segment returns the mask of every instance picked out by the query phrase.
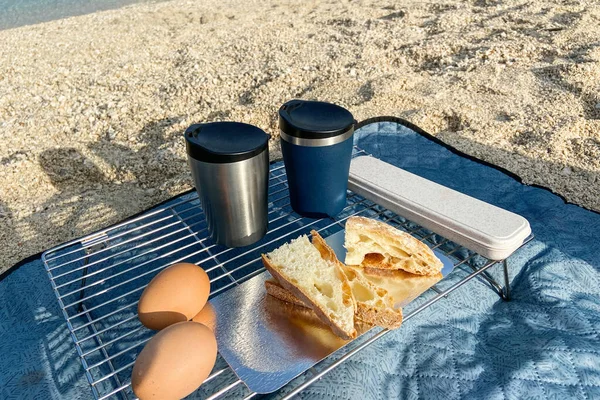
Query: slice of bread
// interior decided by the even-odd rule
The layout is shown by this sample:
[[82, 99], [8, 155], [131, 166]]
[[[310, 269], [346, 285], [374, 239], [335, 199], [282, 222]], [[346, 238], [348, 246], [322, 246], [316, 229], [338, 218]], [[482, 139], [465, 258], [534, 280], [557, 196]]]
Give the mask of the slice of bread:
[[412, 236], [383, 222], [369, 218], [353, 216], [348, 219], [345, 226], [345, 247], [347, 251], [345, 262], [346, 265], [395, 270], [400, 269], [417, 275], [437, 275], [441, 271], [443, 264], [434, 254], [430, 248]]
[[[308, 236], [304, 235], [285, 244], [266, 255], [262, 255], [263, 264], [280, 285], [310, 307], [322, 321], [329, 325], [334, 333], [344, 339], [356, 338], [357, 332], [354, 326], [354, 315], [356, 306], [348, 280], [337, 263], [323, 258], [318, 250], [309, 240]], [[316, 231], [312, 231], [313, 241], [322, 239]]]
[[[321, 357], [313, 357], [317, 359], [321, 359], [340, 347], [340, 341], [345, 342], [344, 340], [332, 333], [328, 325], [324, 324], [323, 322], [311, 308], [281, 286], [276, 280], [271, 278], [265, 281], [265, 285], [267, 292], [270, 296], [266, 296], [265, 304], [272, 316], [277, 316], [268, 320], [282, 329], [292, 329], [295, 331], [288, 335], [303, 343], [307, 341], [316, 341], [316, 347], [320, 342], [328, 345], [333, 343], [333, 348]], [[374, 326], [355, 318], [355, 327], [358, 336], [368, 332]], [[320, 333], [321, 327], [329, 331], [329, 335]], [[303, 339], [299, 339], [298, 335], [304, 335]], [[308, 347], [314, 349], [313, 345]]]
[[394, 308], [394, 300], [389, 294], [386, 289], [376, 286], [362, 276], [359, 271], [351, 267], [344, 267], [344, 271], [348, 279], [357, 304], [357, 308], [356, 317], [362, 321], [372, 325], [390, 329], [395, 329], [401, 326], [403, 319], [402, 308]]
[[[367, 279], [356, 269], [343, 265], [337, 258], [334, 251], [329, 247], [322, 237], [313, 233], [313, 240], [312, 244], [316, 247], [324, 260], [332, 263], [336, 263], [346, 276], [350, 285], [357, 306], [355, 314], [356, 318], [370, 325], [378, 326], [390, 329], [396, 329], [401, 325], [403, 317], [401, 309], [396, 309], [393, 307], [394, 301], [385, 289], [377, 287]], [[307, 307], [307, 304], [279, 285], [275, 281], [267, 280], [265, 283], [267, 293], [281, 300], [299, 306]]]
[[[357, 310], [355, 316], [356, 320], [371, 326], [379, 326], [384, 328], [393, 329], [400, 327], [402, 320], [402, 309], [393, 309], [393, 298], [389, 295], [385, 289], [376, 287], [366, 279], [360, 276], [359, 272], [351, 267], [344, 267], [355, 297], [357, 300]], [[268, 294], [273, 297], [292, 305], [305, 308], [310, 308], [307, 304], [279, 285], [274, 279], [270, 279], [265, 282], [265, 287]]]
[[299, 299], [290, 292], [282, 287], [275, 279], [267, 279], [265, 282], [265, 287], [267, 294], [280, 300], [291, 304], [297, 306], [301, 307], [310, 308], [310, 306]]
[[359, 272], [350, 267], [346, 266], [339, 261], [334, 251], [327, 244], [322, 237], [318, 236], [313, 238], [313, 244], [324, 259], [338, 264], [348, 279], [357, 305], [356, 317], [365, 322], [374, 325], [392, 329], [398, 328], [402, 322], [402, 310], [393, 308], [393, 301], [385, 289], [377, 287], [361, 276]]
[[364, 268], [358, 268], [362, 273], [361, 275], [375, 286], [387, 290], [388, 294], [392, 299], [394, 307], [401, 307], [406, 305], [441, 280], [443, 277], [441, 273], [433, 275], [417, 275], [401, 270], [388, 270], [366, 267]]

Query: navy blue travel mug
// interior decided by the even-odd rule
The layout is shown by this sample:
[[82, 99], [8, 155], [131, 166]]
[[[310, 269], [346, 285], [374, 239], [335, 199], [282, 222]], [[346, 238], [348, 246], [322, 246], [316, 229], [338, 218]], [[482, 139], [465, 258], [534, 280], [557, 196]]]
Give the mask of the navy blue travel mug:
[[318, 218], [337, 215], [345, 207], [350, 163], [352, 154], [355, 119], [349, 111], [337, 105], [318, 101], [290, 100], [280, 107], [279, 112], [280, 143], [287, 175], [291, 205], [294, 211], [301, 215], [313, 218]]

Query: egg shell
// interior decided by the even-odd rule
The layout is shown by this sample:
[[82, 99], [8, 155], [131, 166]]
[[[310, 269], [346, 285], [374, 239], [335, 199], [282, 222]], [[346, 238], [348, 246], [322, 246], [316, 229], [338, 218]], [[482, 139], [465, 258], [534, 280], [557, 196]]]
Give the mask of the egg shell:
[[145, 346], [136, 359], [132, 373], [132, 388], [135, 394], [140, 400], [157, 399], [165, 400], [180, 399], [194, 392], [210, 374], [216, 361], [217, 353], [217, 344], [216, 339], [212, 331], [202, 324], [190, 321], [177, 323], [166, 328], [156, 334]]
[[214, 308], [210, 302], [207, 302], [201, 311], [192, 318], [192, 321], [196, 322], [201, 323], [206, 326], [213, 331], [215, 330], [217, 319], [216, 313]]
[[154, 277], [142, 293], [138, 305], [138, 317], [143, 325], [154, 330], [160, 330], [177, 322], [188, 321], [201, 311], [207, 301], [210, 291], [210, 281], [208, 276], [202, 268], [196, 265], [187, 263], [179, 263], [171, 266], [162, 271]]

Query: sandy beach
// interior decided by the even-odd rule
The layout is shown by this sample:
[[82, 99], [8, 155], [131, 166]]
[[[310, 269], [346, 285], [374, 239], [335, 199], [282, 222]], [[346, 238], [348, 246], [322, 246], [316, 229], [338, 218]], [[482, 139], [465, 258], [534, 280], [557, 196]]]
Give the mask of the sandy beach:
[[595, 0], [569, 1], [480, 0], [412, 1], [305, 1], [176, 0], [168, 2], [132, 5], [124, 8], [0, 31], [0, 250], [0, 272], [25, 257], [116, 222], [192, 187], [181, 133], [191, 123], [212, 120], [237, 120], [257, 125], [277, 137], [276, 110], [285, 101], [296, 97], [331, 101], [349, 108], [358, 120], [380, 115], [402, 116], [460, 150], [514, 172], [528, 184], [539, 184], [586, 208], [600, 211], [600, 4]]

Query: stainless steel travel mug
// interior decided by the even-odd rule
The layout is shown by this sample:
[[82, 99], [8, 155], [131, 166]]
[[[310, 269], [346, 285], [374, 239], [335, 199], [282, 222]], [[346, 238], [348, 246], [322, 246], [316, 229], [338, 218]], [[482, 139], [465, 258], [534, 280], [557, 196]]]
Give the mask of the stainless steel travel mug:
[[269, 174], [268, 135], [262, 130], [252, 125], [235, 122], [215, 122], [191, 125], [185, 132], [186, 147], [192, 175], [208, 225], [208, 231], [214, 242], [230, 247], [240, 247], [249, 245], [261, 239], [267, 233], [268, 219], [268, 188]]

